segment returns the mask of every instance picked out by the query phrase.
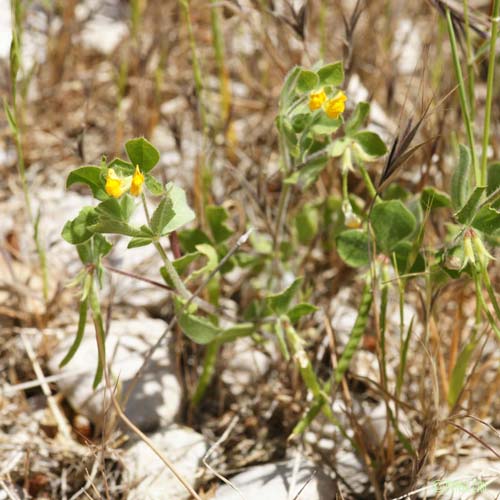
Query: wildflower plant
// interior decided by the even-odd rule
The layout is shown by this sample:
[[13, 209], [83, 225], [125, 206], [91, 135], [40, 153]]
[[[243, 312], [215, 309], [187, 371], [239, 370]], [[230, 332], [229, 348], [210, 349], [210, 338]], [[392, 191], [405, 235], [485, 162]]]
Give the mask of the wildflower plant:
[[[224, 223], [227, 213], [220, 207], [206, 207], [213, 236], [213, 242], [202, 233], [200, 244], [193, 243], [191, 250], [174, 262], [168, 257], [162, 245], [163, 239], [194, 219], [195, 215], [188, 204], [184, 190], [172, 183], [163, 186], [151, 173], [159, 160], [159, 152], [144, 137], [127, 141], [125, 147], [129, 160], [115, 159], [108, 163], [104, 157], [100, 165], [83, 166], [72, 171], [67, 178], [67, 187], [80, 183], [87, 185], [98, 202], [96, 206], [83, 207], [77, 217], [67, 222], [62, 231], [63, 238], [68, 242], [75, 245], [84, 266], [72, 284], [81, 285], [80, 318], [75, 341], [61, 364], [69, 363], [81, 343], [89, 309], [93, 317], [100, 351], [99, 363], [94, 382], [96, 386], [102, 378], [105, 337], [98, 291], [105, 271], [102, 260], [111, 250], [113, 245], [105, 235], [112, 234], [130, 237], [128, 248], [135, 248], [151, 244], [155, 246], [164, 263], [160, 271], [166, 282], [176, 294], [176, 311], [179, 323], [184, 333], [195, 342], [206, 344], [216, 339], [228, 340], [251, 331], [248, 325], [223, 330], [217, 326], [217, 321], [207, 319], [196, 313], [196, 299], [184, 284], [191, 279], [207, 276], [216, 269], [219, 262], [218, 252], [228, 251], [222, 244], [232, 233]], [[208, 263], [195, 271], [184, 280], [179, 276], [187, 272], [189, 264], [199, 258], [206, 258]], [[133, 225], [130, 219], [139, 204], [143, 206], [145, 223], [140, 226]], [[150, 214], [146, 203], [145, 192], [158, 200], [156, 209]], [[189, 234], [184, 234], [185, 247], [189, 247]], [[214, 293], [214, 279], [208, 286]]]

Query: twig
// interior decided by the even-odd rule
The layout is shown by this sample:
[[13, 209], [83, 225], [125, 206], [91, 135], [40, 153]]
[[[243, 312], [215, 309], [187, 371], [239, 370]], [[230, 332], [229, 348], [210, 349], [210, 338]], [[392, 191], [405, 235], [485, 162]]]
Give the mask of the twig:
[[48, 405], [58, 425], [58, 427], [62, 434], [66, 439], [71, 441], [71, 432], [67, 423], [52, 395], [51, 391], [46, 381], [42, 370], [39, 364], [32, 346], [30, 342], [25, 335], [21, 332], [21, 338], [26, 351], [30, 360], [43, 392], [47, 399]]
[[8, 486], [7, 485], [5, 481], [1, 480], [0, 481], [0, 485], [6, 493], [11, 500], [20, 500], [16, 493], [12, 492]]
[[239, 416], [235, 415], [224, 432], [214, 444], [210, 448], [205, 455], [202, 460], [203, 463], [207, 468], [211, 472], [219, 479], [226, 484], [236, 491], [241, 498], [244, 500], [246, 499], [240, 490], [226, 478], [220, 474], [208, 464], [208, 459], [218, 446], [226, 440], [229, 436], [239, 420]]
[[80, 497], [80, 495], [84, 494], [92, 485], [95, 477], [97, 473], [98, 465], [98, 461], [97, 457], [95, 461], [94, 461], [90, 475], [89, 475], [87, 471], [87, 478], [86, 482], [75, 494], [71, 496], [69, 500], [75, 500]]

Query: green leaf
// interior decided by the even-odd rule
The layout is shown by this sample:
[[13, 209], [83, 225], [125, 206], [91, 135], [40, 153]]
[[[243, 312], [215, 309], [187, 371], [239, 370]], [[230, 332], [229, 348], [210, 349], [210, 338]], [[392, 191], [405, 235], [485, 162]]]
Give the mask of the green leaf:
[[127, 194], [124, 194], [119, 201], [121, 208], [121, 212], [123, 220], [128, 221], [134, 212], [136, 207], [135, 198]]
[[317, 74], [311, 71], [305, 69], [301, 69], [298, 76], [296, 88], [299, 93], [304, 93], [309, 92], [316, 88], [319, 82], [319, 79]]
[[141, 247], [146, 246], [152, 243], [152, 238], [148, 237], [135, 237], [130, 240], [130, 241], [127, 246], [129, 249]]
[[287, 314], [290, 321], [294, 324], [298, 322], [301, 318], [318, 310], [317, 306], [307, 303], [300, 303], [290, 309]]
[[360, 147], [365, 154], [371, 157], [376, 158], [384, 155], [387, 151], [386, 145], [382, 140], [376, 133], [369, 131], [362, 131], [354, 134], [353, 138]]
[[335, 132], [339, 129], [343, 122], [342, 118], [340, 117], [336, 119], [329, 118], [325, 113], [321, 113], [315, 120], [314, 125], [311, 126], [311, 133], [318, 135], [327, 135], [331, 134]]
[[220, 243], [228, 239], [233, 233], [233, 232], [225, 223], [228, 218], [228, 214], [225, 208], [221, 206], [209, 205], [206, 208], [206, 213], [207, 221], [209, 225], [213, 238], [216, 243]]
[[107, 164], [107, 168], [113, 168], [117, 172], [124, 176], [128, 175], [132, 175], [134, 173], [135, 167], [132, 163], [124, 160], [120, 158], [115, 158]]
[[313, 204], [305, 204], [295, 218], [295, 225], [297, 232], [298, 238], [301, 244], [306, 245], [310, 244], [312, 242], [318, 231], [319, 223], [319, 217], [318, 210]]
[[399, 274], [412, 273], [421, 273], [425, 271], [425, 262], [422, 254], [418, 253], [414, 254], [414, 249], [412, 243], [408, 241], [402, 241], [397, 244], [393, 250], [394, 253]]
[[100, 234], [94, 234], [92, 239], [93, 249], [93, 253], [95, 258], [104, 257], [109, 253], [113, 246], [109, 241], [107, 241], [105, 237]]
[[195, 218], [195, 214], [188, 204], [186, 198], [186, 194], [183, 189], [170, 183], [165, 187], [172, 202], [172, 207], [175, 213], [175, 215], [162, 230], [162, 235], [168, 234], [176, 230], [180, 227], [190, 222]]
[[[188, 268], [190, 264], [200, 256], [200, 252], [192, 252], [185, 255], [173, 261], [172, 263], [175, 269], [179, 275], [183, 275]], [[160, 273], [166, 284], [173, 288], [175, 288], [174, 284], [170, 278], [164, 266], [160, 267]]]
[[150, 193], [154, 196], [159, 196], [164, 194], [165, 192], [163, 186], [156, 178], [149, 174], [145, 174], [145, 182], [146, 186]]
[[269, 306], [275, 314], [279, 315], [286, 314], [290, 308], [290, 304], [294, 297], [300, 289], [303, 281], [303, 276], [295, 279], [293, 283], [286, 289], [280, 293], [268, 296], [266, 300]]
[[125, 148], [128, 156], [133, 166], [138, 165], [140, 169], [143, 173], [147, 173], [154, 168], [154, 167], [158, 162], [160, 158], [158, 150], [148, 141], [142, 137], [127, 141]]
[[291, 124], [292, 128], [295, 133], [302, 133], [306, 128], [312, 121], [312, 116], [310, 112], [306, 113], [295, 114], [292, 119]]
[[390, 253], [398, 243], [412, 234], [416, 226], [416, 220], [414, 215], [398, 200], [391, 200], [382, 202], [374, 206], [372, 211], [371, 222], [375, 235], [377, 243], [382, 250], [386, 253]]
[[84, 264], [94, 263], [93, 248], [91, 243], [93, 239], [87, 239], [84, 243], [76, 244], [76, 249], [78, 253], [80, 260]]
[[312, 160], [284, 180], [284, 184], [295, 185], [303, 190], [307, 189], [312, 184], [316, 181], [321, 173], [326, 167], [328, 158], [322, 157]]
[[196, 245], [206, 243], [211, 244], [209, 237], [201, 230], [198, 228], [193, 229], [185, 230], [179, 232], [178, 235], [182, 250], [189, 253], [196, 252]]
[[345, 131], [346, 135], [351, 135], [355, 133], [363, 123], [368, 115], [370, 110], [370, 104], [362, 101], [358, 103], [354, 112], [346, 123], [345, 126]]
[[67, 221], [62, 231], [62, 237], [68, 242], [72, 244], [80, 244], [90, 239], [93, 235], [93, 231], [90, 227], [97, 222], [98, 217], [94, 208], [92, 207], [83, 207], [75, 219]]
[[119, 200], [114, 198], [110, 198], [100, 203], [96, 208], [96, 213], [101, 217], [115, 219], [119, 221], [127, 221], [122, 212], [122, 206]]
[[455, 214], [456, 219], [463, 224], [469, 224], [476, 215], [481, 201], [482, 196], [486, 188], [487, 187], [476, 187], [469, 197], [465, 204], [458, 213]]
[[289, 107], [294, 97], [294, 90], [296, 86], [298, 77], [302, 69], [298, 66], [294, 66], [289, 72], [286, 77], [280, 95], [280, 99], [279, 106], [282, 111]]
[[367, 232], [360, 229], [350, 229], [340, 233], [336, 240], [337, 250], [340, 256], [345, 263], [352, 267], [361, 267], [369, 263], [368, 247], [369, 243]]
[[[98, 344], [102, 347], [102, 359], [106, 361], [105, 342], [106, 332], [105, 332], [98, 293], [95, 289], [94, 284], [92, 283], [89, 290], [89, 294], [88, 298], [91, 311]], [[101, 356], [98, 355], [97, 366], [92, 386], [94, 390], [95, 390], [101, 381], [103, 376], [103, 365], [101, 362]]]
[[8, 104], [6, 99], [4, 97], [3, 101], [5, 114], [6, 114], [7, 118], [11, 131], [13, 134], [17, 134], [18, 129], [17, 128], [17, 123], [10, 107]]
[[214, 270], [217, 266], [219, 261], [217, 251], [212, 245], [208, 244], [200, 244], [196, 246], [197, 252], [207, 257], [207, 263], [201, 268], [193, 272], [189, 278], [194, 279], [204, 274], [208, 274]]
[[85, 327], [87, 319], [88, 301], [86, 297], [85, 299], [80, 302], [79, 313], [79, 320], [77, 330], [74, 341], [63, 360], [60, 362], [59, 367], [62, 367], [69, 363], [76, 353], [82, 341], [84, 334]]
[[159, 204], [155, 210], [151, 217], [151, 228], [154, 234], [158, 236], [162, 235], [164, 233], [164, 229], [172, 220], [176, 214], [173, 208], [173, 203], [170, 197], [164, 197]]
[[94, 197], [100, 200], [105, 200], [109, 198], [104, 189], [104, 180], [102, 176], [106, 172], [106, 167], [90, 166], [84, 166], [70, 172], [66, 182], [66, 188], [68, 188], [74, 184], [81, 183], [85, 184], [90, 187]]
[[470, 190], [470, 174], [471, 156], [469, 148], [461, 144], [459, 146], [459, 159], [458, 164], [453, 174], [451, 182], [451, 196], [452, 206], [455, 211], [460, 210], [464, 205], [468, 197]]
[[135, 237], [143, 237], [144, 233], [141, 230], [131, 226], [125, 222], [122, 222], [115, 219], [107, 218], [99, 218], [97, 223], [89, 227], [92, 232], [101, 233], [121, 234], [123, 235]]
[[207, 344], [216, 338], [222, 330], [210, 322], [206, 319], [194, 314], [182, 313], [179, 318], [179, 324], [184, 334], [196, 343], [201, 344]]
[[218, 336], [218, 341], [222, 343], [231, 342], [239, 338], [251, 335], [256, 331], [256, 326], [252, 323], [247, 322], [245, 323], [241, 323], [227, 329], [223, 331], [219, 337]]
[[339, 62], [328, 64], [319, 69], [317, 73], [319, 80], [320, 85], [325, 86], [330, 85], [336, 87], [342, 83], [344, 79], [344, 74], [343, 63], [339, 61]]
[[448, 394], [448, 403], [450, 407], [455, 404], [462, 390], [465, 379], [467, 367], [471, 356], [476, 346], [477, 342], [469, 342], [464, 348], [458, 357], [452, 372], [451, 377]]
[[420, 198], [420, 202], [424, 210], [430, 210], [438, 208], [449, 207], [451, 206], [451, 200], [447, 193], [438, 190], [432, 187], [427, 187], [423, 189]]
[[327, 150], [330, 157], [334, 158], [342, 156], [346, 149], [351, 143], [351, 139], [344, 137], [345, 138], [338, 139], [334, 141], [328, 146]]
[[173, 265], [179, 275], [182, 275], [187, 269], [189, 265], [193, 262], [200, 256], [200, 252], [196, 251], [197, 252], [188, 253], [177, 259], [173, 261]]
[[500, 229], [500, 211], [490, 206], [485, 206], [480, 209], [477, 214], [474, 218], [471, 225], [476, 229], [483, 232], [487, 234], [491, 234]]

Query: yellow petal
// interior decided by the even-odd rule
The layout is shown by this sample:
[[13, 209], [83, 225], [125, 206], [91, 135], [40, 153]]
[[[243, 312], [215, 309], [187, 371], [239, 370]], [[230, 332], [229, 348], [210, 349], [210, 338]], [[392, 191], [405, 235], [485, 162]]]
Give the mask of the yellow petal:
[[344, 92], [340, 91], [335, 96], [324, 103], [324, 110], [327, 115], [332, 119], [336, 119], [344, 112], [345, 108], [345, 101], [348, 99]]
[[133, 176], [132, 179], [130, 190], [130, 194], [134, 196], [138, 196], [141, 194], [142, 190], [142, 186], [144, 182], [144, 176], [140, 170], [138, 165], [136, 165], [136, 168]]
[[110, 168], [108, 171], [106, 179], [105, 190], [108, 195], [115, 198], [119, 198], [124, 192], [123, 182], [121, 178], [116, 175], [114, 169]]
[[312, 112], [320, 108], [325, 101], [327, 97], [325, 92], [324, 89], [319, 90], [321, 91], [315, 92], [311, 92], [309, 96], [309, 108]]

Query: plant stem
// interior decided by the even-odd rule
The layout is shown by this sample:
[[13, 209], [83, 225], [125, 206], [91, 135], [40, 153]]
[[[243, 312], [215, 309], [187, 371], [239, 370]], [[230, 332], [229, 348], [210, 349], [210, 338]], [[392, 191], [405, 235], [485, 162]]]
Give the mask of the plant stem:
[[227, 68], [225, 62], [225, 52], [224, 43], [219, 12], [219, 7], [216, 5], [218, 0], [210, 0], [211, 4], [211, 20], [212, 36], [216, 62], [218, 68], [220, 84], [221, 108], [221, 115], [222, 123], [225, 124], [229, 116], [230, 105], [231, 101], [231, 94], [229, 85]]
[[[370, 177], [366, 168], [362, 165], [358, 165], [361, 175], [369, 194], [372, 198], [377, 199], [377, 192]], [[377, 203], [377, 201], [374, 202]]]
[[179, 0], [181, 6], [184, 14], [186, 25], [188, 30], [190, 46], [192, 55], [192, 64], [195, 87], [196, 92], [199, 103], [199, 108], [201, 123], [204, 134], [206, 133], [207, 121], [202, 95], [203, 91], [203, 81], [200, 64], [198, 59], [192, 23], [191, 20], [189, 5], [189, 0]]
[[475, 85], [474, 68], [474, 58], [472, 49], [472, 45], [470, 33], [469, 11], [468, 0], [463, 0], [464, 18], [465, 23], [466, 43], [466, 48], [467, 62], [468, 92], [471, 120], [474, 121], [475, 113], [475, 96], [474, 89]]
[[495, 0], [493, 8], [491, 29], [490, 42], [490, 47], [487, 80], [487, 91], [485, 109], [485, 114], [483, 132], [482, 148], [480, 185], [485, 187], [487, 180], [487, 152], [489, 141], [492, 103], [493, 97], [493, 89], [495, 69], [496, 45], [498, 26], [498, 19], [500, 8], [500, 0]]
[[461, 108], [465, 123], [466, 131], [471, 152], [472, 160], [475, 176], [476, 185], [480, 185], [481, 177], [474, 142], [474, 138], [471, 119], [468, 107], [464, 81], [461, 68], [453, 25], [450, 12], [448, 8], [446, 8], [446, 13], [447, 27], [451, 45], [452, 55], [458, 86]]
[[[173, 284], [175, 289], [183, 299], [191, 299], [191, 294], [186, 287], [183, 282], [159, 241], [158, 239], [153, 240], [153, 244], [161, 257], [165, 267], [167, 273]], [[146, 218], [149, 226], [151, 226], [151, 220], [144, 193], [141, 193], [141, 198]]]

